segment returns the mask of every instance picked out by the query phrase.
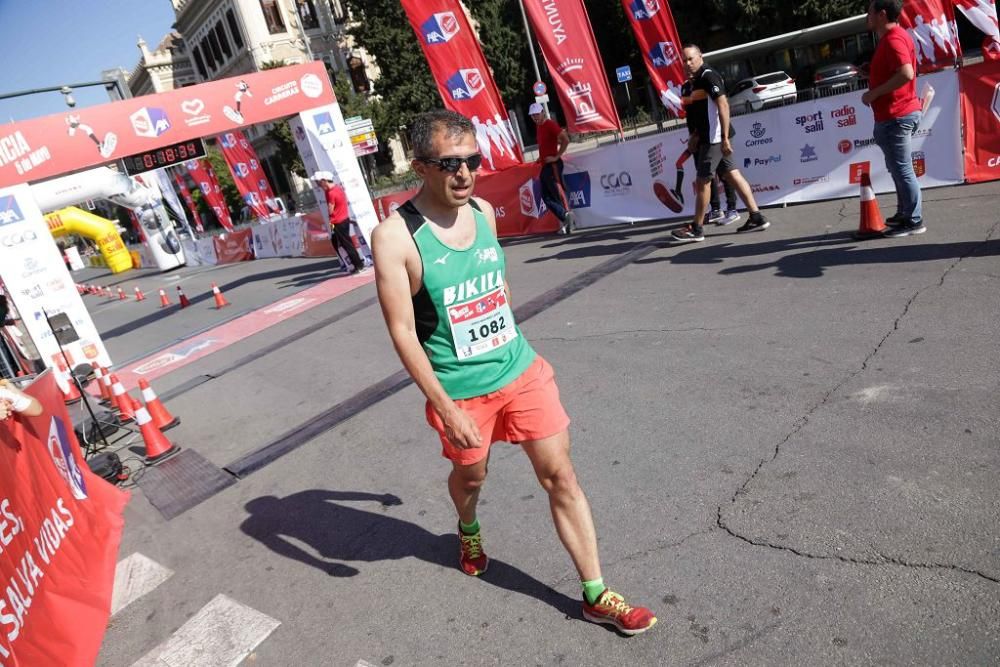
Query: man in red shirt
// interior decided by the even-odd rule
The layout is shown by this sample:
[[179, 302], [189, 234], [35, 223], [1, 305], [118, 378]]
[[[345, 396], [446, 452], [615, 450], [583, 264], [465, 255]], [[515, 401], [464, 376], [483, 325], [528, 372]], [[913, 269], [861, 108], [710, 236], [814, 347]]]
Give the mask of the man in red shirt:
[[873, 137], [885, 156], [886, 166], [895, 183], [897, 198], [897, 213], [885, 221], [890, 228], [884, 235], [892, 238], [920, 234], [926, 230], [922, 217], [922, 200], [920, 187], [912, 165], [910, 142], [921, 120], [921, 103], [916, 94], [916, 77], [917, 65], [915, 48], [911, 36], [897, 23], [903, 6], [902, 0], [873, 0], [869, 5], [867, 17], [868, 27], [877, 34], [879, 40], [870, 68], [869, 89], [862, 97], [862, 103], [872, 108], [875, 122]]
[[364, 262], [358, 253], [351, 236], [350, 227], [352, 222], [349, 217], [349, 208], [345, 192], [341, 186], [334, 181], [333, 173], [327, 171], [318, 171], [313, 174], [312, 178], [325, 193], [329, 216], [332, 229], [331, 240], [335, 250], [339, 248], [345, 251], [354, 267], [351, 271], [352, 276], [361, 272], [366, 268]]
[[548, 118], [542, 105], [538, 103], [534, 103], [529, 106], [529, 115], [536, 124], [537, 138], [539, 154], [538, 161], [542, 164], [541, 179], [543, 200], [546, 205], [561, 222], [559, 234], [568, 234], [572, 232], [575, 222], [575, 216], [570, 208], [563, 179], [564, 166], [562, 158], [570, 142], [568, 133], [555, 120]]

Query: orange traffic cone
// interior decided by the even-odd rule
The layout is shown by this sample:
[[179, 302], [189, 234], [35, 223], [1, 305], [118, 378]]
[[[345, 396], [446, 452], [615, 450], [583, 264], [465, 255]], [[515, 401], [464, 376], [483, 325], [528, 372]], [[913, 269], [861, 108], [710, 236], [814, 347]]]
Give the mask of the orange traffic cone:
[[140, 406], [136, 411], [136, 422], [139, 426], [145, 447], [145, 462], [151, 465], [159, 462], [177, 453], [180, 447], [169, 441], [155, 424], [152, 417], [146, 409]]
[[138, 301], [142, 301], [146, 299], [146, 298], [143, 293], [137, 285], [134, 289], [135, 293], [135, 300]]
[[882, 237], [887, 228], [874, 193], [871, 181], [870, 174], [864, 172], [861, 176], [861, 206], [860, 223], [858, 231], [853, 235], [856, 240], [865, 240]]
[[118, 296], [119, 300], [123, 301], [127, 300], [127, 296], [122, 288], [120, 286], [117, 288]]
[[220, 290], [214, 281], [212, 284], [212, 289], [215, 301], [216, 308], [219, 309], [231, 305], [225, 298]]
[[100, 392], [101, 401], [106, 403], [110, 402], [112, 397], [110, 385], [105, 383], [106, 374], [101, 366], [94, 364], [93, 367], [97, 384]]
[[110, 287], [104, 287], [104, 295], [108, 298], [113, 300], [115, 296]]
[[150, 414], [157, 428], [163, 431], [167, 430], [179, 424], [180, 419], [172, 415], [165, 407], [151, 387], [149, 383], [142, 377], [138, 383], [146, 408]]
[[107, 406], [113, 410], [118, 407], [114, 398], [113, 389], [113, 384], [111, 380], [111, 376], [110, 369], [104, 373], [102, 380], [102, 388], [101, 386], [102, 395], [106, 394], [107, 398], [104, 399]]
[[72, 376], [65, 363], [60, 359], [57, 364], [57, 379], [62, 379], [58, 384], [64, 396], [64, 402], [68, 404], [74, 403], [81, 400], [82, 396]]
[[125, 390], [122, 384], [118, 379], [116, 375], [111, 375], [114, 400], [119, 410], [119, 423], [124, 424], [135, 420], [135, 413], [130, 397]]
[[164, 289], [159, 290], [160, 303], [160, 307], [162, 308], [170, 306], [171, 304]]
[[184, 293], [181, 287], [178, 284], [177, 289], [179, 300], [180, 308], [185, 308], [189, 306], [190, 302]]

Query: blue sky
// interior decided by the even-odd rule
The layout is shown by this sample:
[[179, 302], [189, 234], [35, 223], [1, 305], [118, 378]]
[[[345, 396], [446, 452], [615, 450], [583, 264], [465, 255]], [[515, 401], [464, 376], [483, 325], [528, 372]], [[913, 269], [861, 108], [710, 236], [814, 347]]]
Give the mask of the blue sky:
[[[175, 18], [170, 0], [0, 0], [0, 23], [3, 35], [0, 41], [0, 60], [3, 64], [0, 79], [0, 94], [100, 79], [102, 70], [123, 66], [130, 71], [138, 62], [137, 36], [141, 34], [152, 50], [171, 28]], [[66, 111], [62, 95], [56, 91], [0, 101], [0, 124]], [[74, 91], [78, 108], [105, 103], [110, 100], [103, 86]]]

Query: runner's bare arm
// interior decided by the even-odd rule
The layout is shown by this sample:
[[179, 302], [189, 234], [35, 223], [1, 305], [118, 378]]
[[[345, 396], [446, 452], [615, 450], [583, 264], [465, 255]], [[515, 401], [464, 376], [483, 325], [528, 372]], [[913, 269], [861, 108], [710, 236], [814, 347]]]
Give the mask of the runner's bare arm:
[[[479, 197], [475, 197], [476, 201], [480, 206], [494, 235], [498, 236], [495, 210], [491, 203]], [[508, 303], [513, 310], [512, 292], [509, 283], [505, 278], [505, 287]]]
[[733, 151], [731, 145], [729, 136], [730, 130], [730, 106], [726, 95], [720, 95], [715, 101], [718, 108], [718, 112], [720, 120], [722, 139], [722, 148], [724, 155], [731, 155]]
[[417, 336], [412, 300], [413, 294], [406, 262], [419, 262], [419, 256], [403, 220], [395, 214], [376, 227], [372, 235], [372, 250], [375, 267], [376, 286], [383, 315], [394, 347], [404, 367], [445, 424], [447, 437], [457, 447], [466, 448], [481, 447], [481, 438], [478, 427], [472, 418], [458, 407], [447, 394], [434, 373], [429, 360]]

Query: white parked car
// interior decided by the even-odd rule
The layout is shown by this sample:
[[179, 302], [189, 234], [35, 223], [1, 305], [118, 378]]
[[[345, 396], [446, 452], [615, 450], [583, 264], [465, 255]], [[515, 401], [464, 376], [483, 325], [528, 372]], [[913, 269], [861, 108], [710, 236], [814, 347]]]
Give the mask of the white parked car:
[[751, 112], [795, 102], [797, 98], [797, 91], [794, 79], [784, 72], [775, 72], [756, 76], [739, 81], [732, 89], [728, 96], [730, 107], [737, 111]]

